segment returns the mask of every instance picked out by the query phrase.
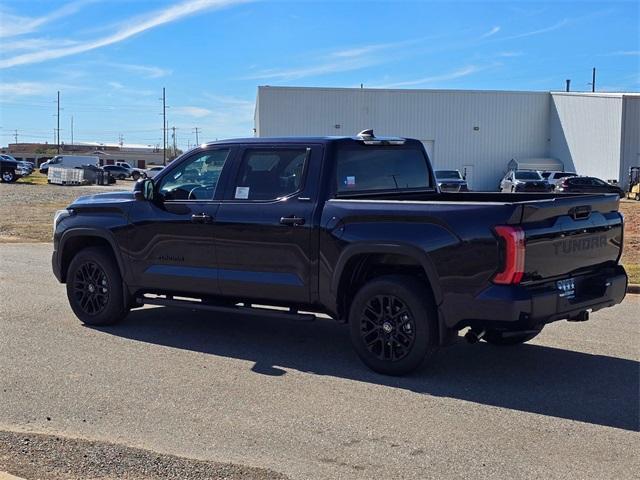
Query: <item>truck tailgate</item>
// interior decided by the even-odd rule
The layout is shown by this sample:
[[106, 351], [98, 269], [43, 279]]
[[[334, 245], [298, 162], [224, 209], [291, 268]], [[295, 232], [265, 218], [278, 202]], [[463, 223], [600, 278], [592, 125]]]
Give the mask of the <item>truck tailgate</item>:
[[622, 251], [623, 229], [623, 219], [618, 211], [619, 199], [617, 195], [581, 195], [533, 202], [523, 205], [520, 223], [525, 233], [525, 261], [523, 282], [531, 282], [570, 275], [608, 264], [613, 265], [617, 263]]

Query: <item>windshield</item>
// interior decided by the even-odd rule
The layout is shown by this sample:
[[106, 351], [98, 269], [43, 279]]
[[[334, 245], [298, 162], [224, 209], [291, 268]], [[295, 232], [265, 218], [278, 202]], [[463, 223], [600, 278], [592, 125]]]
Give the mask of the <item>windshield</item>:
[[428, 164], [424, 153], [418, 148], [410, 146], [405, 147], [397, 146], [377, 146], [350, 146], [339, 149], [337, 155], [336, 181], [338, 194], [378, 190], [393, 190], [426, 189], [431, 187]]
[[459, 171], [455, 170], [437, 170], [434, 172], [437, 179], [461, 179], [461, 176]]
[[516, 171], [515, 174], [515, 178], [518, 180], [540, 180], [542, 179], [539, 173], [534, 171]]

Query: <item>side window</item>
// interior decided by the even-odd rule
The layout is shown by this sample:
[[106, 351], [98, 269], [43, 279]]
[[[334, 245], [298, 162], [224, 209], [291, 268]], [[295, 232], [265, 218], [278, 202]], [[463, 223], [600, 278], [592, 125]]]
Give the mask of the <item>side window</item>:
[[232, 193], [234, 200], [271, 200], [287, 196], [294, 193], [302, 188], [302, 180], [309, 149], [303, 147], [292, 149], [246, 149], [239, 171], [235, 187]]
[[212, 200], [222, 169], [229, 155], [229, 148], [202, 152], [191, 157], [169, 172], [169, 174], [163, 177], [158, 187], [159, 194], [166, 200]]

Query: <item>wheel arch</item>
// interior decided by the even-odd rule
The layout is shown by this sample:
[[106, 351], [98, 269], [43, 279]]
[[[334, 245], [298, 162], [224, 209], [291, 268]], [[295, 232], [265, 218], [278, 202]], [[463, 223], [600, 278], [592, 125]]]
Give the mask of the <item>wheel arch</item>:
[[76, 253], [85, 248], [92, 247], [106, 247], [116, 261], [121, 275], [124, 279], [125, 273], [124, 264], [117, 248], [115, 241], [109, 233], [99, 230], [87, 228], [74, 228], [64, 232], [60, 240], [58, 257], [60, 264], [61, 282], [66, 282], [67, 271], [73, 257]]
[[350, 304], [349, 299], [366, 281], [377, 276], [392, 274], [417, 274], [424, 277], [425, 282], [430, 291], [437, 307], [442, 301], [442, 294], [436, 269], [432, 261], [424, 251], [415, 246], [403, 244], [373, 243], [367, 243], [348, 246], [339, 257], [331, 282], [331, 291], [336, 301], [336, 308], [339, 318], [345, 318]]

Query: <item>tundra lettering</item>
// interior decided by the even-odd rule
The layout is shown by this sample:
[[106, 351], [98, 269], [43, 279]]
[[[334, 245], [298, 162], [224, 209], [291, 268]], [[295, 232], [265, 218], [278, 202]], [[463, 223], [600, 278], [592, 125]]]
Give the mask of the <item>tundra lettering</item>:
[[[52, 264], [55, 277], [66, 286], [70, 306], [80, 321], [90, 325], [114, 324], [146, 304], [205, 310], [216, 314], [232, 311], [302, 320], [315, 320], [318, 313], [348, 325], [353, 348], [368, 367], [383, 374], [400, 375], [418, 368], [442, 346], [453, 342], [463, 329], [469, 341], [483, 340], [495, 345], [513, 345], [533, 339], [548, 323], [560, 320], [587, 320], [590, 313], [620, 303], [626, 294], [627, 275], [618, 262], [622, 247], [623, 222], [616, 194], [496, 193], [440, 190], [423, 144], [418, 140], [395, 137], [376, 137], [370, 129], [352, 137], [254, 138], [207, 143], [185, 153], [150, 178], [141, 179], [131, 192], [106, 193], [76, 199], [55, 222]], [[579, 238], [556, 240], [580, 231]], [[233, 321], [234, 316], [222, 315], [217, 321]]]
[[557, 255], [561, 253], [566, 254], [592, 249], [603, 248], [607, 245], [607, 237], [605, 235], [583, 239], [569, 239], [553, 243], [554, 249], [554, 253]]

